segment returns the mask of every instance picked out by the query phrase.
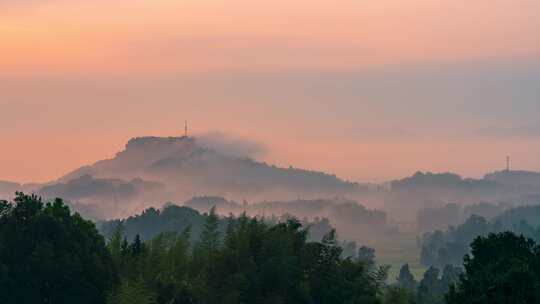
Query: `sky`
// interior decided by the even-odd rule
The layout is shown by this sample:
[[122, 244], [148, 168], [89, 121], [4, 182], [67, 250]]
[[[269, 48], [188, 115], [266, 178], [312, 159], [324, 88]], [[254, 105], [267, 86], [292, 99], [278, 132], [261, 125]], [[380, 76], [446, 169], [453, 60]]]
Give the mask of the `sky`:
[[0, 0], [0, 179], [21, 182], [46, 182], [82, 165], [114, 156], [131, 137], [148, 135], [171, 136], [182, 134], [184, 121], [188, 120], [192, 134], [220, 132], [234, 138], [258, 142], [266, 147], [258, 158], [278, 165], [323, 170], [353, 181], [383, 181], [409, 175], [416, 171], [453, 172], [472, 177], [504, 168], [506, 155], [511, 155], [514, 169], [540, 170], [540, 49], [540, 0], [485, 0], [467, 1], [445, 0], [295, 0], [175, 0], [95, 1], [67, 0]]

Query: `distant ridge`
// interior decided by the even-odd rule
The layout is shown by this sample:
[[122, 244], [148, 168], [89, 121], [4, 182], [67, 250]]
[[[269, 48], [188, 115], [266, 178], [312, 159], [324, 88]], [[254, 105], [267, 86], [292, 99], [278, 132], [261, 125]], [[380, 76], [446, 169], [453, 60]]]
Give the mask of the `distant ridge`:
[[540, 172], [528, 171], [503, 170], [491, 173], [485, 175], [484, 179], [497, 182], [515, 186], [519, 185], [528, 186], [540, 187]]
[[185, 198], [200, 194], [226, 195], [230, 197], [250, 197], [262, 195], [291, 194], [298, 197], [303, 196], [315, 196], [319, 194], [340, 194], [357, 189], [359, 184], [346, 181], [328, 173], [292, 168], [282, 168], [257, 161], [247, 156], [232, 156], [217, 150], [209, 148], [200, 143], [196, 137], [181, 136], [183, 137], [139, 137], [129, 140], [124, 150], [117, 153], [114, 158], [99, 161], [91, 165], [82, 167], [67, 174], [59, 179], [57, 183], [65, 183], [83, 176], [89, 176], [100, 179], [118, 179], [128, 181], [137, 178], [162, 183], [175, 194], [174, 198]]
[[[119, 216], [139, 212], [148, 206], [159, 206], [166, 202], [181, 202], [196, 197], [208, 198], [225, 197], [229, 200], [239, 202], [283, 201], [292, 202], [300, 199], [313, 201], [335, 197], [349, 198], [368, 205], [384, 205], [387, 210], [398, 210], [402, 214], [408, 212], [411, 218], [418, 207], [443, 205], [447, 203], [473, 204], [480, 202], [505, 202], [519, 204], [534, 204], [540, 202], [540, 173], [528, 171], [503, 171], [491, 173], [480, 179], [465, 178], [453, 173], [417, 172], [411, 176], [389, 182], [384, 185], [372, 185], [350, 182], [328, 173], [294, 168], [283, 168], [256, 160], [253, 153], [243, 152], [257, 149], [249, 145], [242, 149], [242, 141], [208, 143], [200, 138], [190, 136], [172, 137], [158, 137], [150, 136], [132, 138], [126, 144], [124, 149], [111, 158], [98, 161], [93, 164], [81, 167], [52, 182], [40, 185], [35, 184], [27, 185], [0, 181], [0, 199], [11, 198], [16, 191], [34, 192], [46, 198], [62, 197], [77, 205], [79, 209], [96, 216]], [[403, 204], [411, 207], [404, 211]]]

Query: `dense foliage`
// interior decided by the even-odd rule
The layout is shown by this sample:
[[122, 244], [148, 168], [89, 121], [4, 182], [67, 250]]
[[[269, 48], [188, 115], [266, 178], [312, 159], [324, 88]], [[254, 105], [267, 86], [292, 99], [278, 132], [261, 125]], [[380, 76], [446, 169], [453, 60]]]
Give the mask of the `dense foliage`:
[[317, 218], [328, 218], [344, 238], [353, 238], [359, 240], [368, 240], [375, 236], [379, 237], [391, 235], [397, 232], [396, 228], [389, 223], [386, 213], [379, 210], [375, 210], [369, 209], [356, 201], [338, 197], [327, 199], [312, 199], [308, 200], [302, 199], [287, 201], [268, 201], [256, 202], [249, 204], [246, 200], [242, 203], [228, 200], [222, 197], [205, 196], [201, 197], [194, 197], [184, 203], [184, 205], [204, 213], [208, 211], [214, 205], [221, 214], [228, 213], [238, 214], [245, 212], [251, 216], [263, 216], [267, 217], [289, 215], [309, 221], [313, 221]]
[[[171, 206], [162, 211], [149, 209], [141, 215], [124, 220], [109, 222], [108, 243], [98, 233], [93, 223], [71, 213], [61, 199], [44, 204], [39, 197], [18, 193], [14, 202], [0, 201], [0, 303], [61, 303], [144, 304], [283, 303], [362, 303], [399, 304], [540, 303], [540, 248], [533, 240], [507, 232], [476, 237], [471, 245], [470, 255], [465, 253], [463, 268], [447, 265], [443, 268], [430, 267], [418, 283], [405, 263], [394, 283], [387, 285], [388, 266], [377, 266], [374, 249], [363, 246], [357, 250], [355, 243], [341, 243], [326, 219], [314, 221], [319, 234], [326, 230], [320, 241], [309, 239], [309, 229], [313, 226], [292, 218], [251, 218], [246, 215], [218, 217], [213, 209], [206, 215], [188, 208]], [[495, 225], [480, 217], [472, 217], [465, 225], [452, 231], [454, 239], [464, 243], [470, 236], [489, 232]], [[536, 230], [523, 223], [519, 228], [534, 234]], [[133, 238], [125, 231], [129, 224]], [[145, 238], [137, 233], [142, 228]], [[196, 239], [193, 232], [195, 225], [197, 230]]]
[[510, 231], [478, 237], [471, 245], [472, 249], [471, 256], [467, 255], [464, 260], [465, 273], [460, 279], [456, 287], [452, 287], [447, 297], [447, 304], [465, 304], [482, 303], [499, 304], [508, 303], [519, 304], [540, 303], [540, 247], [536, 245], [534, 241], [521, 236], [517, 236]]
[[107, 290], [112, 286], [115, 278], [114, 265], [106, 248], [104, 238], [99, 235], [93, 223], [85, 220], [77, 214], [72, 214], [60, 199], [44, 204], [39, 198], [18, 193], [13, 203], [0, 201], [0, 303], [19, 304], [52, 303], [56, 304], [69, 303], [86, 303], [91, 304], [104, 302]]
[[[100, 224], [100, 231], [106, 238], [110, 238], [120, 224], [123, 228], [123, 234], [128, 240], [132, 240], [138, 235], [143, 240], [150, 240], [163, 232], [177, 231], [178, 232], [190, 227], [191, 231], [191, 235], [196, 241], [199, 237], [207, 217], [207, 214], [202, 214], [190, 208], [173, 205], [169, 205], [161, 210], [153, 208], [148, 208], [138, 215], [131, 216], [126, 219], [105, 221]], [[221, 219], [219, 224], [221, 231], [224, 231], [227, 223]]]
[[139, 237], [130, 243], [123, 239], [121, 226], [113, 235], [109, 244], [115, 263], [120, 271], [121, 282], [109, 296], [109, 303], [125, 303], [138, 299], [136, 303], [342, 303], [379, 303], [378, 294], [385, 280], [385, 270], [352, 258], [342, 259], [342, 251], [332, 230], [321, 242], [308, 242], [307, 232], [298, 221], [291, 219], [286, 222], [273, 225], [259, 219], [242, 216], [228, 219], [227, 229], [223, 234], [219, 228], [219, 218], [212, 212], [207, 217], [198, 241], [191, 243], [189, 227], [181, 233], [164, 233], [147, 242], [141, 242]]
[[392, 304], [398, 303], [407, 304], [445, 304], [444, 300], [445, 294], [449, 291], [450, 287], [456, 283], [461, 272], [460, 268], [448, 265], [444, 268], [441, 275], [439, 268], [431, 267], [425, 272], [422, 280], [418, 283], [410, 272], [408, 264], [404, 264], [401, 268], [395, 284], [386, 289], [385, 298], [385, 303]]
[[[106, 221], [99, 223], [99, 230], [106, 238], [110, 238], [120, 224], [123, 228], [123, 234], [128, 240], [132, 240], [138, 235], [143, 241], [150, 240], [165, 232], [180, 232], [189, 227], [190, 229], [190, 240], [197, 242], [209, 213], [201, 213], [188, 207], [169, 204], [161, 210], [153, 208], [148, 208], [138, 215], [131, 216], [126, 219], [119, 219]], [[327, 218], [322, 218], [316, 217], [311, 220], [304, 218], [300, 222], [304, 228], [308, 228], [308, 241], [322, 241], [324, 236], [334, 229]], [[356, 242], [340, 241], [340, 245], [343, 249], [342, 253], [342, 257], [356, 257], [358, 250]], [[273, 215], [259, 218], [265, 222], [272, 225], [296, 218], [288, 214], [277, 216]], [[228, 224], [226, 218], [218, 218], [218, 227], [220, 232], [224, 233]]]

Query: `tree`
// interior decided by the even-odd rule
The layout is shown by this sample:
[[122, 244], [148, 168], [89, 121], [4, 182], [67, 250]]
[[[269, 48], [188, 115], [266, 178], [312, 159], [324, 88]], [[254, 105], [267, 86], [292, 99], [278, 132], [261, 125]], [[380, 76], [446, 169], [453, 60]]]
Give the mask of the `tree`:
[[485, 237], [477, 237], [471, 245], [471, 255], [466, 255], [464, 259], [464, 273], [455, 287], [451, 287], [446, 299], [448, 304], [488, 303], [493, 304], [511, 303], [515, 304], [536, 303], [540, 302], [540, 250], [533, 240], [508, 232], [492, 233]]
[[217, 250], [220, 244], [219, 218], [218, 217], [215, 210], [215, 207], [212, 207], [207, 218], [202, 231], [200, 239], [199, 245], [202, 255], [209, 256]]
[[107, 304], [155, 304], [157, 303], [155, 294], [149, 290], [142, 279], [138, 279], [133, 281], [123, 280], [119, 287], [110, 294], [107, 299]]
[[199, 242], [195, 247], [194, 258], [192, 265], [191, 264], [195, 279], [195, 291], [202, 300], [203, 303], [217, 303], [219, 298], [217, 292], [218, 287], [220, 283], [220, 276], [213, 275], [215, 272], [219, 272], [217, 265], [221, 239], [221, 234], [219, 230], [219, 218], [215, 211], [215, 206], [210, 211], [203, 226]]
[[402, 288], [398, 286], [390, 286], [386, 291], [383, 297], [383, 303], [386, 304], [413, 304], [415, 303], [414, 299], [414, 295], [411, 291], [404, 288]]
[[420, 282], [417, 293], [417, 304], [436, 304], [443, 303], [444, 296], [441, 292], [441, 288], [439, 278], [439, 269], [434, 267], [430, 267], [425, 273], [423, 278]]
[[93, 223], [83, 219], [77, 214], [71, 214], [69, 209], [60, 198], [45, 204], [37, 196], [17, 193], [13, 203], [4, 202], [0, 203], [0, 278], [2, 282], [2, 291], [0, 295], [0, 302], [9, 304], [52, 303], [58, 304], [67, 303], [104, 303], [107, 290], [113, 285], [115, 278], [113, 263], [102, 236], [99, 235]]
[[454, 285], [459, 279], [460, 274], [461, 276], [462, 270], [460, 267], [458, 267], [451, 265], [446, 265], [444, 269], [443, 270], [440, 282], [441, 293], [445, 294], [449, 292], [450, 287]]
[[111, 255], [114, 262], [117, 267], [119, 266], [122, 260], [122, 252], [123, 230], [123, 226], [120, 222], [116, 227], [108, 242], [107, 247]]
[[136, 258], [142, 254], [144, 250], [144, 246], [142, 242], [139, 234], [137, 234], [133, 242], [130, 247], [130, 252], [132, 256]]
[[[163, 232], [150, 239], [136, 238], [129, 244], [118, 229], [111, 234], [109, 248], [112, 252], [120, 252], [121, 260], [119, 270], [121, 281], [111, 292], [108, 299], [110, 304], [136, 303], [183, 304], [235, 304], [239, 303], [292, 304], [323, 304], [327, 303], [378, 304], [387, 279], [388, 267], [375, 267], [374, 262], [374, 250], [366, 250], [370, 261], [360, 261], [355, 257], [344, 257], [343, 250], [334, 230], [330, 230], [320, 241], [309, 241], [308, 231], [297, 219], [290, 217], [271, 222], [264, 218], [250, 218], [245, 214], [235, 217], [231, 215], [226, 219], [219, 218], [212, 209], [201, 225], [199, 239], [191, 246], [189, 225], [183, 232]], [[134, 229], [129, 232], [134, 236], [140, 231]], [[229, 222], [226, 229], [220, 229], [225, 222]], [[185, 225], [176, 225], [170, 227], [185, 227]], [[116, 221], [123, 224], [129, 221]]]
[[374, 266], [375, 264], [375, 249], [365, 246], [363, 246], [358, 249], [358, 259], [359, 261], [364, 263], [370, 267]]
[[397, 278], [397, 286], [406, 290], [413, 291], [415, 291], [417, 287], [417, 283], [414, 278], [410, 271], [409, 266], [408, 264], [404, 264], [401, 268], [399, 274]]

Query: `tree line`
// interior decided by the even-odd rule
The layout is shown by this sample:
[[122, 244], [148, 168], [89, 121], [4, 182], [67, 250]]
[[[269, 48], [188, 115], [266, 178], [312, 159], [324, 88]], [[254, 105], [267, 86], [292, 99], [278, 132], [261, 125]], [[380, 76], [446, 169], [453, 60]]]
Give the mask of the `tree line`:
[[126, 238], [123, 225], [117, 225], [107, 240], [99, 233], [94, 224], [71, 212], [61, 199], [44, 203], [39, 197], [18, 193], [13, 202], [0, 201], [0, 303], [105, 303], [109, 304], [242, 303], [379, 303], [383, 304], [408, 303], [540, 303], [540, 249], [533, 240], [507, 232], [478, 237], [473, 241], [471, 254], [464, 257], [463, 272], [451, 266], [446, 267], [440, 276], [438, 269], [430, 268], [418, 284], [404, 265], [395, 284], [387, 284], [387, 267], [376, 265], [374, 251], [364, 247], [354, 256], [344, 256], [334, 230], [329, 231], [320, 241], [309, 240], [307, 227], [293, 217], [283, 222], [273, 223], [243, 215], [226, 218], [225, 229], [220, 228], [224, 219], [211, 212], [206, 216], [197, 240], [192, 239], [190, 225], [179, 231], [164, 232], [144, 241], [138, 234], [132, 239]]

